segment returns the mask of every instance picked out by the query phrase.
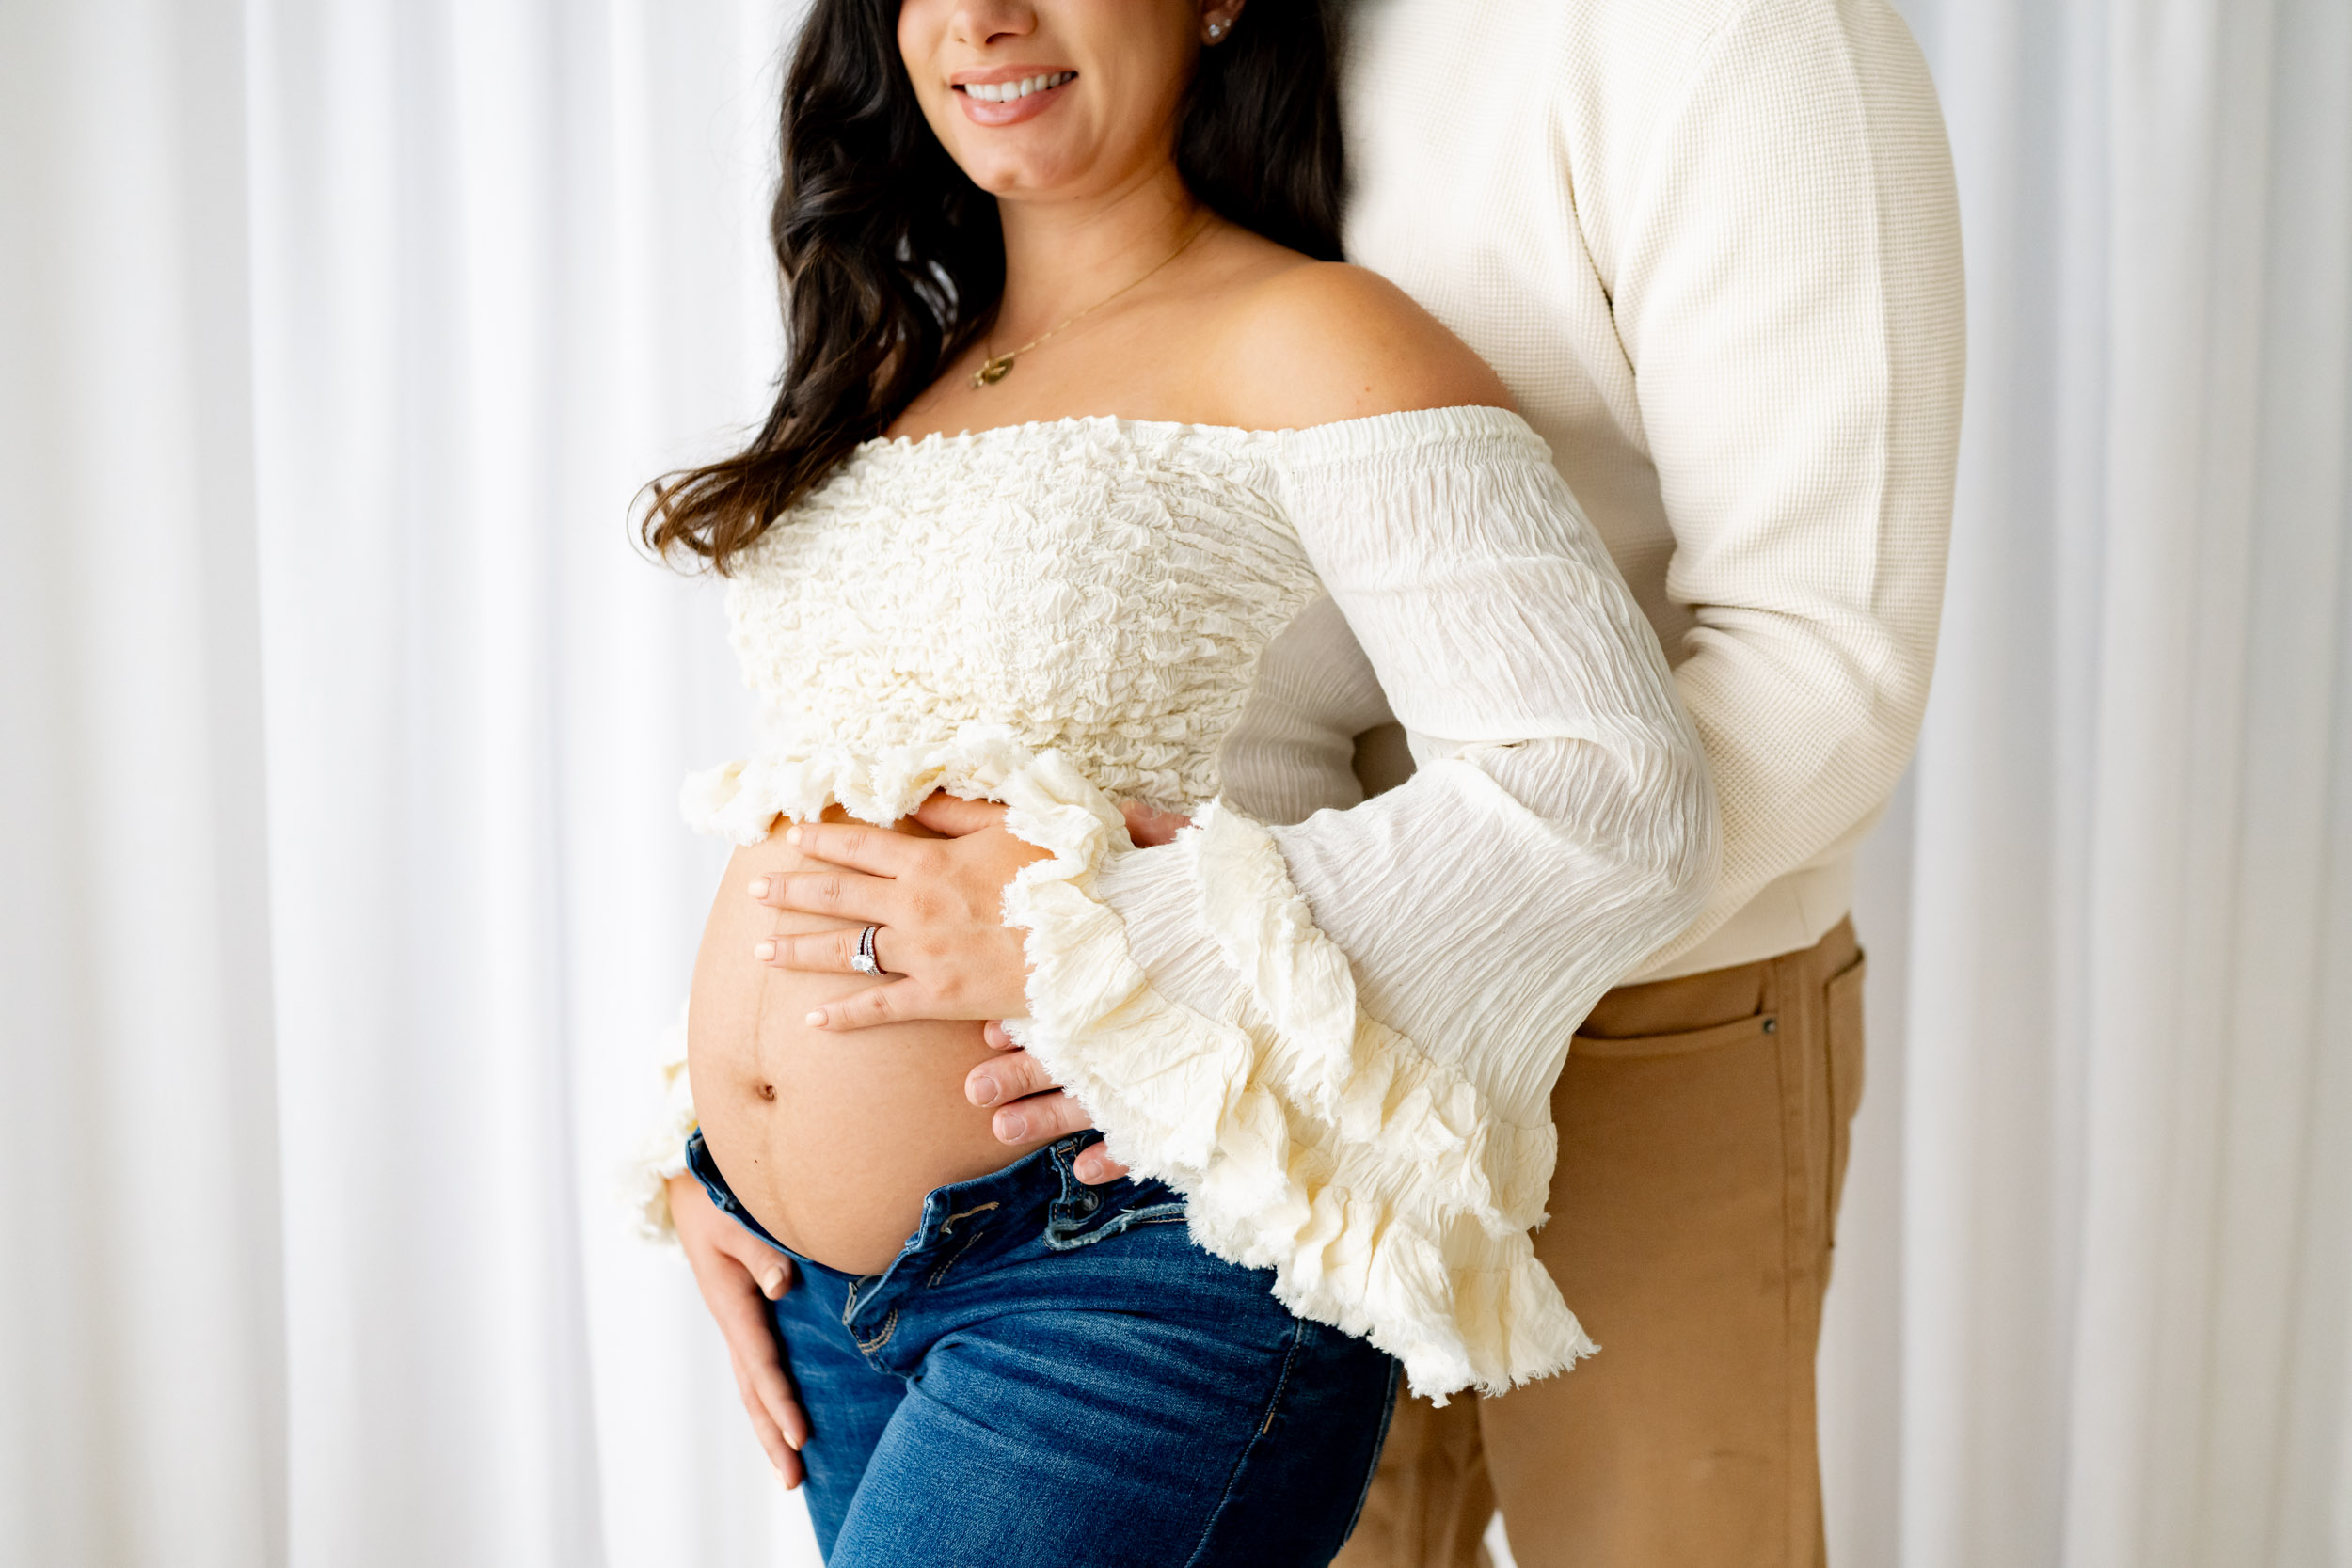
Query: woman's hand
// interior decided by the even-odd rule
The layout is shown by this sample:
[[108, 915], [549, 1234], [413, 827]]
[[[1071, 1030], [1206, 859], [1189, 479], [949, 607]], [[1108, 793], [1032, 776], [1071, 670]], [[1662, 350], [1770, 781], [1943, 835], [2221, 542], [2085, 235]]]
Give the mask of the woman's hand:
[[[752, 895], [774, 907], [831, 914], [887, 928], [896, 911], [911, 916], [905, 943], [878, 930], [873, 952], [880, 968], [905, 977], [807, 1016], [812, 1026], [854, 1028], [903, 1019], [985, 1018], [984, 1040], [1004, 1058], [975, 1068], [966, 1079], [966, 1097], [977, 1106], [1001, 1105], [991, 1124], [1000, 1141], [1012, 1144], [1089, 1129], [1091, 1117], [1013, 1042], [1000, 1020], [1025, 1011], [1025, 958], [1018, 931], [1006, 942], [1001, 891], [1022, 866], [1044, 853], [1003, 831], [1003, 806], [934, 794], [915, 812], [915, 819], [943, 837], [927, 841], [850, 825], [804, 824], [786, 835], [804, 855], [846, 867], [849, 871], [756, 879]], [[861, 928], [781, 938], [762, 944], [757, 957], [779, 967], [852, 973]], [[1120, 806], [1133, 842], [1142, 847], [1168, 843], [1191, 819], [1136, 800]], [[1129, 1174], [1099, 1143], [1080, 1155], [1073, 1171], [1088, 1184], [1104, 1184]], [[925, 1010], [932, 998], [993, 996], [1010, 981], [1012, 1005], [973, 1011]], [[919, 883], [926, 874], [946, 872], [961, 878], [942, 897], [927, 898]], [[985, 834], [970, 854], [952, 855], [948, 847]], [[978, 935], [968, 951], [954, 954], [960, 918], [963, 936]], [[925, 963], [928, 973], [917, 976], [901, 967], [909, 961]], [[928, 931], [930, 957], [905, 960], [901, 953], [923, 953]]]
[[786, 1489], [797, 1488], [805, 1473], [798, 1451], [808, 1438], [808, 1422], [795, 1397], [765, 1305], [782, 1296], [792, 1283], [792, 1263], [716, 1208], [697, 1178], [683, 1172], [666, 1183], [673, 1221], [706, 1304], [726, 1342], [739, 1395], [757, 1439]]
[[755, 957], [779, 968], [855, 974], [861, 928], [877, 926], [873, 957], [889, 980], [807, 1014], [812, 1028], [853, 1029], [909, 1020], [990, 1020], [1026, 1013], [1025, 932], [1004, 924], [1003, 892], [1019, 869], [1047, 854], [1006, 831], [1002, 805], [933, 794], [914, 814], [914, 820], [945, 837], [920, 838], [860, 824], [804, 823], [787, 831], [786, 841], [807, 856], [842, 869], [755, 879], [748, 887], [753, 897], [772, 907], [826, 915], [856, 923], [839, 930], [773, 937], [756, 944]]

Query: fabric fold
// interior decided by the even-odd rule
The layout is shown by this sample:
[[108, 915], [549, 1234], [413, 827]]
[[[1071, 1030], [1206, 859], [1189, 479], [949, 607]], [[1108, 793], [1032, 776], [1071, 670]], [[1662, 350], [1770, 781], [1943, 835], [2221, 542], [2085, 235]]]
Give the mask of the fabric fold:
[[1594, 1349], [1534, 1255], [1528, 1229], [1539, 1222], [1556, 1150], [1551, 1127], [1501, 1120], [1470, 1078], [1359, 1009], [1346, 957], [1315, 926], [1264, 827], [1214, 804], [1168, 847], [1187, 859], [1201, 918], [1242, 983], [1230, 1017], [1209, 1018], [1160, 994], [1129, 950], [1123, 922], [1091, 887], [1106, 855], [1125, 848], [1123, 833], [1098, 832], [1084, 780], [1041, 762], [1008, 781], [1009, 829], [1053, 856], [1025, 868], [1006, 894], [1007, 921], [1028, 931], [1030, 1018], [1009, 1024], [1018, 1040], [1088, 1108], [1116, 1158], [1186, 1193], [1195, 1239], [1228, 1261], [1275, 1271], [1275, 1294], [1295, 1312], [1366, 1338], [1402, 1361], [1416, 1393], [1439, 1398], [1470, 1386], [1490, 1394], [1563, 1370]]
[[[1008, 1022], [1051, 1077], [1074, 1093], [1126, 1164], [1187, 1194], [1195, 1239], [1231, 1262], [1267, 1269], [1285, 1304], [1395, 1353], [1419, 1391], [1497, 1390], [1561, 1370], [1592, 1349], [1532, 1248], [1555, 1155], [1549, 1096], [1578, 1022], [1599, 995], [1695, 913], [1717, 859], [1713, 791], [1661, 649], [1532, 429], [1502, 409], [1403, 411], [1284, 434], [1087, 420], [1009, 427], [952, 440], [869, 444], [759, 545], [728, 590], [734, 641], [762, 710], [759, 751], [690, 783], [683, 803], [694, 826], [754, 844], [784, 815], [896, 821], [933, 790], [1004, 802], [1012, 831], [1047, 851], [1006, 890], [1005, 918], [1026, 932], [1029, 1019]], [[1298, 617], [1326, 600], [1420, 763], [1412, 781], [1374, 798], [1269, 825], [1232, 806], [1227, 776], [1270, 649]], [[1136, 849], [1112, 800], [1139, 799], [1198, 818], [1174, 843]]]

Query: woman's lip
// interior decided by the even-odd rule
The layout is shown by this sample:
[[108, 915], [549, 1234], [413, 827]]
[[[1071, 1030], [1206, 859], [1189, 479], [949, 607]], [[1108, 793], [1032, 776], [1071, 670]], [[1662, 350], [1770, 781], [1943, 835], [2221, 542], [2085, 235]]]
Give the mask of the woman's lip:
[[[1002, 127], [1025, 121], [1045, 112], [1076, 79], [1074, 73], [1070, 81], [1008, 102], [984, 102], [960, 90], [954, 92], [967, 118], [977, 124], [992, 127]], [[1017, 71], [1004, 79], [1016, 81], [1023, 78]]]

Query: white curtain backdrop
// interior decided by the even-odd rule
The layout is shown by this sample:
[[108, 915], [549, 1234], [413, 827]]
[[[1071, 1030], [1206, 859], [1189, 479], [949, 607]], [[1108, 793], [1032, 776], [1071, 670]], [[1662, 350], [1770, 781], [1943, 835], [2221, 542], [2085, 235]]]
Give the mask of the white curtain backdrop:
[[804, 1521], [747, 1438], [720, 1348], [679, 1263], [626, 1237], [610, 1196], [656, 1036], [675, 1011], [719, 858], [677, 826], [676, 775], [734, 744], [739, 689], [709, 594], [633, 553], [624, 514], [635, 486], [758, 408], [775, 358], [774, 292], [762, 244], [779, 5], [373, 0], [7, 0], [1, 7], [0, 440], [6, 469], [0, 832], [8, 1083], [0, 1135], [10, 1200], [0, 1207], [0, 1563], [441, 1568], [815, 1561]]
[[[757, 412], [776, 351], [763, 220], [776, 57], [792, 0], [0, 0], [0, 1563], [658, 1568], [814, 1562], [804, 1518], [766, 1472], [683, 1266], [628, 1239], [610, 1198], [653, 1037], [675, 1010], [719, 858], [675, 825], [677, 775], [728, 752], [742, 712], [710, 592], [640, 560], [623, 517], [634, 487]], [[2352, 5], [2345, 0], [1912, 0], [1951, 119], [1969, 237], [1973, 377], [1945, 647], [1920, 765], [1870, 849], [1859, 917], [1873, 956], [1870, 1080], [1849, 1183], [1821, 1377], [1834, 1558], [1851, 1568], [2352, 1568]]]
[[1938, 73], [1959, 166], [1970, 280], [1971, 378], [1944, 638], [1927, 731], [1910, 786], [1871, 846], [1858, 915], [1874, 954], [1868, 1090], [1849, 1180], [1821, 1376], [1834, 1558], [1852, 1564], [2249, 1568], [2352, 1563], [2352, 7], [2344, 0], [1922, 0], [1905, 8]]

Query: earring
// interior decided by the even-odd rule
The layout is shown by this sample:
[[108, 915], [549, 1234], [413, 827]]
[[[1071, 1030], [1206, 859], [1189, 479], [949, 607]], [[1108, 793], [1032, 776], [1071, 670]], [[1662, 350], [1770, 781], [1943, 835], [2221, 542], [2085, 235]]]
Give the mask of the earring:
[[1210, 22], [1207, 26], [1207, 32], [1208, 40], [1213, 43], [1220, 40], [1227, 27], [1227, 24], [1220, 22]]

